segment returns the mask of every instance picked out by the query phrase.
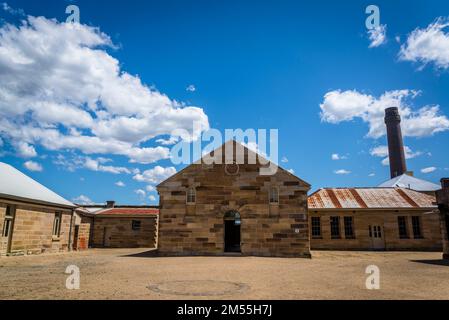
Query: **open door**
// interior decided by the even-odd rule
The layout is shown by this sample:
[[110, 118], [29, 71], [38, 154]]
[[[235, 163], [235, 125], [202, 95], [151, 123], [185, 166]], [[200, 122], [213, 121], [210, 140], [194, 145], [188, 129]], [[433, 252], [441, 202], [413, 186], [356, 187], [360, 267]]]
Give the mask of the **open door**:
[[231, 211], [226, 213], [224, 221], [225, 229], [225, 252], [234, 252], [236, 253], [241, 252], [241, 223], [240, 214], [236, 211]]

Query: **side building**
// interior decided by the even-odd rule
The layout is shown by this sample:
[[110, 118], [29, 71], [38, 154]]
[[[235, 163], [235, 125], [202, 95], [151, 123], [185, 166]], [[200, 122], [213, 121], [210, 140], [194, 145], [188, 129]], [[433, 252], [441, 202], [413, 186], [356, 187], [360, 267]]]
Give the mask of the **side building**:
[[435, 201], [435, 197], [419, 192], [402, 188], [333, 188], [331, 189], [321, 189], [312, 194], [308, 199], [309, 215], [309, 221], [311, 232], [311, 249], [348, 250], [403, 250], [442, 251], [442, 241], [439, 211]]
[[45, 253], [49, 252], [53, 253], [71, 250], [73, 242], [74, 222], [73, 216], [76, 206], [8, 164], [0, 162], [0, 224], [1, 228], [0, 249], [0, 255], [24, 255]]

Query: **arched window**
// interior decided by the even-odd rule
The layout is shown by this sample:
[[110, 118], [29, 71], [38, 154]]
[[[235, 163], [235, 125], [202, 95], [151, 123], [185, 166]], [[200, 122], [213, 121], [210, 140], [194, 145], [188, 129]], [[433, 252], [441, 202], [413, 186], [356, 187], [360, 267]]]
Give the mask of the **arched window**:
[[278, 204], [279, 202], [279, 188], [275, 186], [270, 188], [269, 199], [270, 204]]
[[187, 192], [187, 196], [186, 200], [187, 204], [195, 204], [196, 202], [196, 191], [194, 187], [190, 187]]

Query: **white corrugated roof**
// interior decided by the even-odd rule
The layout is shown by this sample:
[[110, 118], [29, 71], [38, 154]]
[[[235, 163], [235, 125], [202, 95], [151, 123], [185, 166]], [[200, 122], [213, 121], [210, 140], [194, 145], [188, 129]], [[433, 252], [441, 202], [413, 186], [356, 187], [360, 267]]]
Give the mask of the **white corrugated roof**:
[[50, 204], [75, 207], [75, 205], [52, 191], [8, 164], [0, 162], [0, 196], [17, 198]]
[[441, 189], [441, 186], [428, 181], [423, 180], [406, 174], [403, 174], [385, 182], [379, 185], [378, 187], [395, 187], [406, 188], [418, 191], [435, 191]]

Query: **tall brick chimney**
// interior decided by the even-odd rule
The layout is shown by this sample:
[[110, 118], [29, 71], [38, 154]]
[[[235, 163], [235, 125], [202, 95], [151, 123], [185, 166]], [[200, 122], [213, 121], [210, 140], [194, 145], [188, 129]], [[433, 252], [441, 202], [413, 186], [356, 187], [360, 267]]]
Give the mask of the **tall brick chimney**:
[[401, 120], [397, 106], [385, 109], [385, 121], [387, 128], [387, 134], [389, 154], [390, 170], [391, 178], [399, 176], [407, 172], [402, 134], [401, 128], [400, 124]]
[[111, 201], [107, 201], [106, 204], [106, 208], [114, 208], [115, 206], [115, 201], [109, 200]]

